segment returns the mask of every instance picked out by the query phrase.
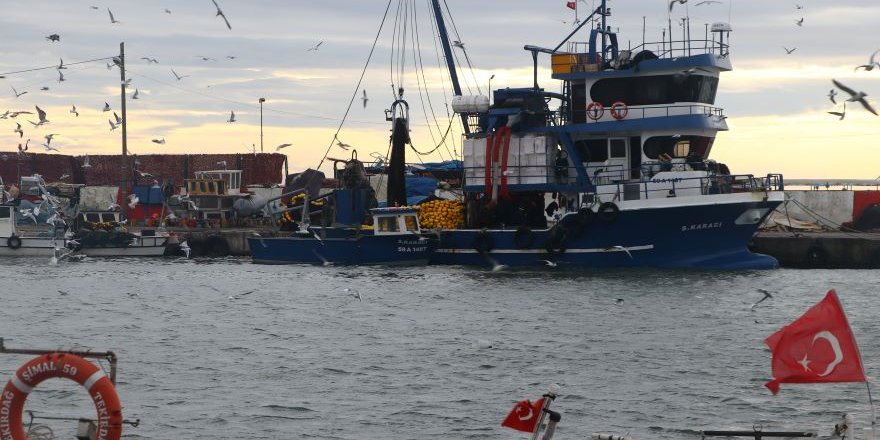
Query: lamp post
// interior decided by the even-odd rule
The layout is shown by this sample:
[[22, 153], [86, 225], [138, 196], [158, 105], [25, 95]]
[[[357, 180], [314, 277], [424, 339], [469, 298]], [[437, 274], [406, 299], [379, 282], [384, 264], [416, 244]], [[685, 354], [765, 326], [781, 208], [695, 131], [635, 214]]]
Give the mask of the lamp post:
[[263, 153], [263, 103], [265, 102], [265, 98], [260, 97], [262, 98], [259, 98], [260, 110], [260, 127], [261, 147], [261, 153]]

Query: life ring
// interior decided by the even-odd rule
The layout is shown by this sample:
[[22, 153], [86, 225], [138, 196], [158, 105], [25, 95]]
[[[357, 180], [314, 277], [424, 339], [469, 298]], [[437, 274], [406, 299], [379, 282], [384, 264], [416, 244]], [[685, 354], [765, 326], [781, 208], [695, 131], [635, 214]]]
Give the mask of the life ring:
[[488, 231], [484, 229], [479, 232], [476, 236], [474, 240], [472, 245], [473, 249], [479, 253], [487, 253], [494, 249], [494, 239]]
[[604, 202], [599, 206], [598, 211], [598, 216], [604, 220], [608, 223], [612, 223], [616, 221], [619, 216], [620, 212], [619, 207], [615, 203], [611, 202]]
[[0, 397], [0, 434], [4, 440], [26, 440], [27, 436], [22, 419], [23, 408], [30, 392], [40, 383], [51, 378], [64, 378], [72, 380], [83, 386], [89, 393], [96, 407], [97, 413], [97, 440], [117, 440], [121, 437], [123, 419], [120, 400], [112, 382], [98, 366], [80, 357], [67, 353], [50, 353], [33, 359], [19, 368], [6, 385]]
[[568, 230], [559, 223], [550, 230], [545, 246], [546, 251], [550, 254], [561, 254], [566, 252], [566, 243], [568, 236]]
[[531, 229], [527, 226], [520, 226], [516, 231], [513, 238], [514, 244], [517, 249], [523, 249], [530, 248], [534, 242], [535, 236]]
[[594, 101], [587, 105], [586, 110], [587, 117], [595, 121], [601, 119], [604, 114], [605, 110], [604, 106], [600, 102]]
[[17, 236], [13, 234], [7, 240], [7, 247], [11, 248], [12, 249], [18, 249], [21, 247], [22, 243], [21, 239]]
[[613, 103], [610, 107], [610, 113], [613, 118], [617, 120], [621, 120], [625, 118], [628, 114], [628, 108], [626, 104], [622, 101], [618, 101]]

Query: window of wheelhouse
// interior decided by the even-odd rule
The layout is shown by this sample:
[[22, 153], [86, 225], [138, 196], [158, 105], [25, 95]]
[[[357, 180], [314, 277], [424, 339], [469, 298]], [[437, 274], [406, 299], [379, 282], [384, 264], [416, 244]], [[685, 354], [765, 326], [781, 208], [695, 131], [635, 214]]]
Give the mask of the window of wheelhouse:
[[599, 102], [607, 107], [618, 101], [623, 102], [630, 106], [647, 105], [660, 105], [681, 102], [695, 102], [709, 104], [714, 104], [718, 86], [718, 77], [698, 75], [675, 74], [671, 75], [647, 76], [603, 79], [596, 82], [591, 88], [590, 92], [591, 100]]
[[679, 158], [684, 158], [688, 156], [692, 156], [705, 157], [714, 142], [714, 137], [710, 137], [691, 135], [685, 136], [654, 136], [647, 139], [643, 146], [643, 153], [647, 158], [655, 160], [659, 159], [660, 155], [664, 153], [672, 157]]
[[608, 140], [604, 138], [600, 139], [589, 139], [577, 141], [575, 143], [575, 147], [577, 150], [581, 160], [584, 162], [604, 162], [609, 158], [608, 149]]

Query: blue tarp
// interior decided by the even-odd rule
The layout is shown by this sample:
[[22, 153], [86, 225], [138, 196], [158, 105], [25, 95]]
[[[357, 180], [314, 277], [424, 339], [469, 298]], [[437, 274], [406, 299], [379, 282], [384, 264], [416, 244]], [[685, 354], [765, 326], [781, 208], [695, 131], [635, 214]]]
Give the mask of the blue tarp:
[[405, 181], [406, 189], [406, 197], [421, 196], [426, 196], [433, 195], [438, 183], [438, 179], [427, 177], [423, 177], [407, 176]]
[[[132, 193], [137, 195], [140, 204], [153, 205], [161, 205], [164, 200], [164, 196], [160, 187], [156, 186], [134, 186], [132, 192]], [[124, 203], [128, 203], [127, 199]]]

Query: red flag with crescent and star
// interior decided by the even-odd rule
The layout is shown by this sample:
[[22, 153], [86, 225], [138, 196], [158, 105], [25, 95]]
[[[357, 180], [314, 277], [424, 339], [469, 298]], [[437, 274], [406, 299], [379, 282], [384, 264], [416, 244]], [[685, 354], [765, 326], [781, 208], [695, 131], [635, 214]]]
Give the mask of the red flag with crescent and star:
[[540, 398], [533, 403], [528, 400], [519, 401], [502, 423], [502, 426], [525, 432], [534, 433], [543, 408], [544, 402], [544, 398]]
[[566, 5], [569, 8], [573, 10], [576, 10], [577, 8], [577, 2], [575, 1], [568, 1]]
[[835, 291], [831, 289], [822, 301], [812, 307], [798, 319], [769, 336], [765, 341], [772, 353], [772, 374], [774, 379], [765, 385], [776, 395], [781, 383], [865, 382], [866, 378], [858, 347]]

